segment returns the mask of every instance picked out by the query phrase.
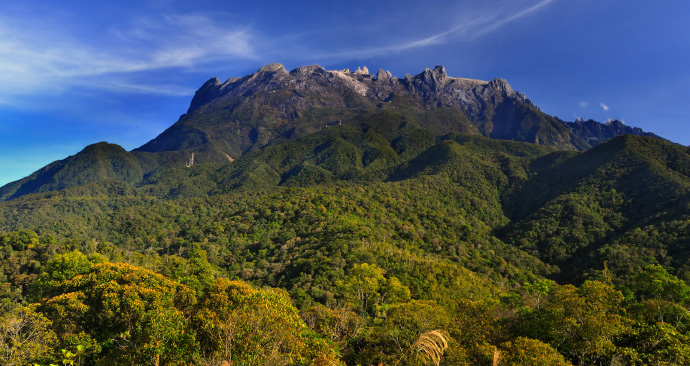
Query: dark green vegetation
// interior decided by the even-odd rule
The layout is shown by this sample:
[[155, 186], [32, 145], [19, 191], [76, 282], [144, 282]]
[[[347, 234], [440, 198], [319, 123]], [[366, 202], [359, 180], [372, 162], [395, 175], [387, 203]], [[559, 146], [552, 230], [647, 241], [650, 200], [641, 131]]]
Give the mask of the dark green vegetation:
[[[6, 364], [65, 362], [76, 364], [194, 364], [281, 365], [285, 364], [412, 365], [431, 364], [434, 358], [418, 351], [422, 345], [447, 343], [441, 365], [674, 365], [690, 363], [690, 224], [690, 153], [687, 148], [656, 138], [624, 135], [579, 153], [571, 143], [584, 141], [525, 101], [512, 110], [500, 102], [472, 118], [453, 106], [426, 109], [408, 96], [387, 95], [377, 106], [351, 92], [327, 109], [299, 109], [294, 134], [282, 134], [288, 119], [272, 120], [239, 107], [224, 109], [251, 129], [263, 123], [266, 130], [243, 142], [208, 130], [228, 119], [218, 115], [234, 96], [220, 93], [220, 83], [210, 83], [200, 90], [187, 117], [139, 151], [129, 152], [102, 142], [1, 189], [0, 220], [0, 311], [4, 325], [24, 324], [42, 337], [30, 339], [10, 326], [0, 327], [0, 355]], [[408, 79], [421, 96], [440, 69]], [[599, 127], [584, 122], [575, 127], [589, 131], [589, 142], [608, 137]], [[319, 93], [308, 100], [322, 106], [336, 99]], [[266, 98], [249, 108], [284, 109]], [[551, 135], [548, 145], [493, 139], [481, 135], [540, 142]], [[192, 151], [199, 160], [192, 168], [184, 165]], [[543, 126], [559, 126], [555, 135]], [[315, 128], [339, 116], [337, 122]], [[493, 80], [493, 89], [506, 86]]]
[[[682, 279], [688, 278], [687, 195], [690, 158], [685, 148], [656, 139], [624, 136], [582, 153], [557, 151], [536, 145], [453, 134], [440, 137], [418, 129], [395, 136], [337, 128], [247, 154], [232, 164], [200, 164], [192, 168], [172, 168], [151, 174], [138, 186], [112, 179], [54, 192], [28, 195], [0, 204], [0, 226], [3, 230], [3, 308], [9, 312], [13, 303], [29, 303], [72, 291], [69, 278], [83, 270], [63, 266], [57, 282], [46, 282], [41, 276], [53, 275], [56, 260], [76, 249], [100, 261], [127, 262], [169, 277], [166, 287], [183, 285], [194, 300], [178, 309], [181, 319], [191, 319], [218, 276], [286, 290], [312, 330], [350, 365], [373, 361], [392, 365], [400, 355], [398, 342], [409, 345], [423, 332], [442, 328], [452, 341], [443, 361], [449, 364], [491, 364], [495, 345], [507, 359], [522, 359], [513, 364], [531, 364], [535, 360], [518, 357], [564, 357], [575, 364], [607, 363], [614, 358], [633, 364], [686, 363], [688, 289]], [[104, 340], [124, 335], [99, 335], [88, 329], [60, 328], [65, 320], [40, 305], [37, 310], [53, 322], [57, 348], [88, 344], [94, 355], [81, 357], [83, 362], [105, 362], [118, 353]], [[179, 357], [160, 359], [167, 364], [203, 356], [203, 329], [193, 323], [180, 323], [166, 338], [182, 343], [181, 334], [191, 334], [184, 354], [170, 354], [164, 340], [149, 351], [131, 351], [142, 357]], [[143, 347], [149, 347], [151, 335], [129, 334]]]
[[[479, 135], [500, 139], [530, 142], [566, 150], [583, 150], [622, 134], [656, 136], [618, 122], [603, 124], [593, 121], [568, 123], [544, 113], [522, 94], [513, 90], [504, 79], [495, 79], [489, 82], [449, 77], [442, 66], [400, 80], [381, 70], [375, 75], [326, 70], [317, 65], [298, 68], [288, 73], [280, 64], [271, 64], [244, 78], [231, 78], [223, 84], [216, 78], [210, 80], [198, 90], [187, 113], [157, 137], [130, 153], [116, 145], [101, 143], [89, 146], [77, 155], [53, 163], [23, 179], [0, 188], [0, 200], [15, 198], [30, 193], [52, 191], [110, 178], [138, 185], [144, 183], [151, 174], [167, 168], [183, 167], [193, 152], [197, 163], [226, 163], [246, 154], [300, 138], [308, 142], [316, 131], [347, 127], [342, 139], [358, 147], [363, 156], [338, 156], [336, 161], [360, 159], [359, 169], [377, 161], [369, 170], [392, 166], [401, 159], [413, 157], [436, 142], [436, 136], [452, 133]], [[328, 135], [318, 137], [323, 141], [331, 141], [330, 150], [320, 155], [320, 160], [328, 159], [328, 154], [355, 154], [349, 145], [330, 140]], [[307, 167], [296, 167], [316, 179], [329, 173]], [[321, 152], [300, 147], [302, 155]], [[356, 139], [352, 133], [365, 133]]]

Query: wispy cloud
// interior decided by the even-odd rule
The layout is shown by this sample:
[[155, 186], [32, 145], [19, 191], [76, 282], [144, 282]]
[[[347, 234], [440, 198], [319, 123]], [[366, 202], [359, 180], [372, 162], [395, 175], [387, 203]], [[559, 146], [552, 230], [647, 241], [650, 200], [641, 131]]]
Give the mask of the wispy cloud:
[[586, 101], [581, 101], [579, 104], [580, 108], [585, 109], [588, 107], [589, 103]]
[[[123, 74], [170, 68], [192, 68], [221, 59], [250, 59], [256, 57], [252, 43], [253, 37], [248, 29], [226, 26], [206, 16], [165, 16], [149, 19], [143, 19], [124, 28], [91, 38], [77, 34], [71, 34], [38, 27], [34, 24], [21, 24], [0, 15], [0, 95], [60, 92], [73, 86], [87, 85], [91, 88], [98, 87], [109, 89], [118, 88], [140, 93], [155, 90], [150, 86], [114, 82], [102, 77], [111, 75], [121, 79]], [[178, 95], [189, 94], [188, 90], [173, 87], [166, 93]], [[94, 82], [94, 78], [99, 78], [98, 82]]]
[[530, 7], [524, 9], [513, 14], [509, 16], [498, 19], [492, 22], [479, 33], [480, 35], [494, 31], [502, 27], [507, 24], [537, 11], [543, 8], [556, 0], [543, 0]]
[[103, 85], [101, 87], [116, 92], [141, 94], [173, 96], [189, 96], [194, 95], [195, 89], [174, 85], [148, 84], [137, 84], [113, 81]]
[[607, 111], [610, 109], [609, 106], [605, 105], [607, 104], [601, 103], [600, 104], [600, 108], [601, 106], [602, 110]]
[[494, 10], [481, 14], [472, 14], [472, 18], [461, 21], [459, 25], [454, 26], [446, 30], [423, 38], [404, 41], [384, 46], [339, 52], [336, 52], [324, 55], [318, 55], [319, 58], [326, 57], [340, 57], [344, 56], [355, 57], [369, 57], [401, 52], [436, 45], [445, 44], [452, 41], [463, 40], [470, 40], [487, 34], [497, 30], [509, 23], [529, 15], [543, 8], [557, 0], [541, 0], [540, 2], [528, 7], [509, 14], [501, 13]]
[[39, 19], [19, 21], [10, 15], [0, 15], [0, 104], [12, 104], [23, 95], [42, 93], [62, 93], [75, 87], [98, 88], [126, 93], [176, 95], [188, 95], [192, 93], [187, 87], [170, 85], [159, 87], [172, 81], [145, 79], [137, 77], [147, 71], [165, 71], [172, 68], [181, 71], [197, 71], [220, 62], [228, 64], [234, 61], [262, 61], [267, 58], [280, 59], [300, 57], [299, 62], [309, 59], [359, 58], [396, 53], [462, 40], [470, 40], [496, 30], [508, 24], [540, 10], [556, 0], [521, 0], [521, 4], [530, 3], [520, 8], [514, 4], [464, 13], [446, 30], [415, 39], [392, 41], [386, 45], [358, 49], [311, 52], [307, 43], [299, 39], [284, 40], [286, 35], [263, 36], [253, 28], [235, 20], [229, 21], [219, 14], [200, 13], [180, 15], [174, 14], [140, 17], [134, 20], [104, 25], [105, 32], [97, 34], [83, 34], [66, 24], [45, 24]]

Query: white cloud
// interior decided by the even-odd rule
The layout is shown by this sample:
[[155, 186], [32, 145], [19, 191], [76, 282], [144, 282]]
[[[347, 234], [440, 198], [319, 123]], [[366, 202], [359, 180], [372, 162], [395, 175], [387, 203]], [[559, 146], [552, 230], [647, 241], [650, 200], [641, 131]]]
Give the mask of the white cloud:
[[[122, 29], [96, 35], [72, 34], [65, 30], [56, 30], [54, 26], [41, 27], [40, 20], [30, 24], [15, 22], [7, 16], [0, 16], [0, 99], [12, 104], [13, 95], [62, 92], [74, 86], [86, 86], [90, 88], [125, 89], [140, 93], [153, 90], [154, 86], [118, 84], [111, 79], [120, 78], [123, 74], [170, 68], [194, 68], [217, 60], [252, 59], [256, 57], [251, 33], [246, 29], [226, 26], [206, 16], [167, 16], [141, 20]], [[174, 86], [171, 93], [177, 95], [186, 94], [190, 91]]]
[[323, 55], [318, 55], [317, 58], [332, 57], [340, 57], [347, 56], [351, 58], [371, 57], [373, 56], [382, 55], [435, 45], [445, 44], [452, 40], [471, 39], [490, 33], [502, 27], [507, 24], [537, 11], [557, 0], [542, 0], [534, 5], [510, 14], [503, 14], [493, 9], [484, 13], [472, 13], [471, 17], [460, 22], [461, 24], [450, 28], [442, 32], [438, 33], [419, 39], [415, 39], [380, 47], [351, 50]]
[[191, 96], [195, 94], [195, 89], [182, 87], [175, 85], [168, 85], [138, 84], [114, 81], [112, 81], [102, 86], [102, 87], [116, 92], [154, 95], [177, 96]]
[[454, 40], [470, 40], [498, 29], [509, 23], [540, 10], [556, 0], [521, 0], [523, 6], [493, 7], [461, 14], [448, 29], [422, 38], [390, 43], [381, 47], [373, 47], [329, 53], [294, 51], [307, 46], [298, 41], [280, 42], [287, 36], [261, 37], [250, 27], [227, 21], [217, 14], [166, 15], [142, 17], [98, 34], [80, 33], [66, 21], [20, 17], [0, 14], [0, 103], [13, 104], [22, 96], [43, 93], [62, 93], [75, 87], [98, 88], [128, 92], [185, 95], [190, 92], [183, 87], [170, 87], [166, 92], [155, 89], [161, 82], [152, 82], [129, 76], [153, 70], [179, 69], [183, 71], [197, 71], [216, 62], [286, 58], [300, 53], [304, 59], [308, 54], [322, 62], [326, 58], [360, 58], [399, 52], [447, 43]]
[[601, 103], [600, 102], [600, 106], [604, 111], [608, 111], [610, 109], [609, 106], [605, 105], [607, 104]]
[[584, 109], [588, 107], [589, 103], [586, 101], [581, 101], [579, 104], [580, 108]]
[[522, 10], [507, 17], [499, 19], [493, 22], [480, 33], [481, 34], [488, 33], [497, 29], [505, 25], [506, 24], [535, 12], [555, 1], [556, 0], [543, 0], [532, 6]]

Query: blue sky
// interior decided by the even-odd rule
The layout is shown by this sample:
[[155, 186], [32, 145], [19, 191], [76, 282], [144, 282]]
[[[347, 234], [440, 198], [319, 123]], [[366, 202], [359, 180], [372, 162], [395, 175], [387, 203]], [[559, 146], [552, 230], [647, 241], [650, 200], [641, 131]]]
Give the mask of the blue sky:
[[549, 0], [363, 1], [119, 1], [30, 1], [0, 2], [0, 185], [22, 177], [55, 160], [77, 153], [88, 144], [106, 140], [132, 150], [148, 141], [174, 123], [187, 109], [195, 90], [210, 77], [245, 76], [267, 63], [280, 62], [288, 69], [317, 63], [329, 69], [367, 67], [373, 72], [381, 67], [400, 77], [442, 64], [451, 76], [485, 79], [502, 77], [548, 113], [570, 121], [580, 118], [619, 119], [682, 144], [690, 145], [690, 1], [591, 0]]

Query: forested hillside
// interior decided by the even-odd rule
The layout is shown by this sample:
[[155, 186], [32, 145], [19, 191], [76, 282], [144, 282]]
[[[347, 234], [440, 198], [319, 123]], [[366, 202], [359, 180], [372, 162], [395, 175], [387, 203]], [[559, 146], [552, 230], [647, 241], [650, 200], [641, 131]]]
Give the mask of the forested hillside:
[[[54, 162], [25, 178], [0, 187], [0, 200], [16, 198], [26, 194], [57, 190], [107, 179], [115, 179], [138, 185], [151, 174], [170, 168], [185, 166], [193, 153], [196, 162], [227, 164], [246, 154], [253, 154], [270, 147], [297, 140], [308, 143], [319, 132], [337, 128], [349, 137], [358, 132], [375, 151], [364, 149], [361, 164], [365, 166], [378, 158], [388, 167], [396, 157], [394, 150], [404, 158], [417, 154], [434, 142], [434, 137], [452, 133], [479, 135], [498, 139], [528, 142], [565, 150], [584, 150], [620, 135], [629, 134], [659, 137], [652, 133], [629, 127], [619, 121], [600, 123], [592, 120], [569, 123], [545, 113], [523, 94], [516, 91], [503, 79], [484, 81], [448, 76], [443, 66], [427, 69], [416, 75], [398, 79], [382, 69], [372, 76], [367, 71], [327, 70], [318, 65], [300, 67], [288, 72], [281, 64], [270, 64], [249, 75], [231, 78], [224, 82], [214, 78], [206, 82], [196, 93], [186, 114], [158, 136], [142, 146], [129, 152], [114, 144], [101, 143], [90, 145], [76, 155]], [[342, 154], [347, 154], [349, 147], [336, 144], [332, 147]], [[383, 150], [377, 150], [381, 145], [380, 136], [393, 143]], [[300, 147], [302, 155], [319, 153]], [[340, 156], [350, 160], [358, 156]]]
[[[275, 357], [275, 364], [309, 364], [323, 358], [354, 365], [429, 362], [413, 345], [423, 333], [438, 330], [447, 346], [441, 364], [491, 364], [497, 356], [509, 364], [609, 364], [612, 360], [629, 364], [681, 364], [687, 361], [688, 307], [686, 229], [688, 154], [685, 148], [655, 139], [625, 136], [582, 153], [558, 151], [536, 145], [454, 134], [434, 137], [417, 129], [396, 137], [334, 128], [302, 141], [287, 142], [247, 155], [232, 164], [204, 164], [154, 173], [140, 186], [113, 180], [18, 198], [0, 204], [3, 251], [3, 308], [7, 317], [25, 317], [52, 333], [34, 360], [62, 358], [52, 350], [68, 349], [81, 364], [118, 362], [143, 363], [156, 359], [165, 364], [213, 362], [228, 357], [216, 342], [260, 342], [251, 327], [269, 328], [253, 309], [265, 300], [296, 327], [270, 323], [284, 331], [270, 353], [265, 346], [232, 348], [239, 357]], [[91, 309], [109, 310], [109, 295], [133, 311], [116, 330], [93, 322]], [[243, 332], [210, 335], [207, 321], [241, 324]], [[154, 317], [168, 300], [177, 304], [165, 318], [170, 327], [153, 331]], [[114, 279], [122, 290], [98, 285]], [[225, 310], [205, 307], [218, 306], [221, 295]], [[130, 349], [129, 360], [117, 349]], [[260, 298], [245, 299], [244, 291]]]
[[281, 65], [268, 65], [254, 74], [222, 82], [213, 78], [198, 91], [187, 114], [153, 141], [131, 152], [113, 144], [98, 143], [0, 189], [0, 359], [4, 365], [473, 365], [677, 365], [690, 364], [690, 151], [685, 147], [630, 129], [619, 122], [604, 124], [580, 121], [570, 124], [548, 115], [500, 78], [490, 82], [448, 77], [442, 67], [398, 80], [381, 70], [375, 77], [365, 72], [328, 71], [316, 65], [287, 72]]

